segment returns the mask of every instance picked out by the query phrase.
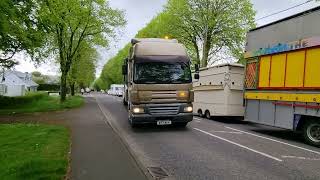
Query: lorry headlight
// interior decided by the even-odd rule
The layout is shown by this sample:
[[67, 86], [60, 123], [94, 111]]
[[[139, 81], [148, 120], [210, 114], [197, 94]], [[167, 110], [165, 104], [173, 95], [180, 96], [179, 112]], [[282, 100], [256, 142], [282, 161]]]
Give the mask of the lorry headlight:
[[188, 106], [184, 108], [184, 112], [192, 112], [193, 111], [193, 107], [192, 106]]
[[144, 108], [138, 107], [134, 107], [133, 109], [133, 113], [137, 114], [144, 113]]

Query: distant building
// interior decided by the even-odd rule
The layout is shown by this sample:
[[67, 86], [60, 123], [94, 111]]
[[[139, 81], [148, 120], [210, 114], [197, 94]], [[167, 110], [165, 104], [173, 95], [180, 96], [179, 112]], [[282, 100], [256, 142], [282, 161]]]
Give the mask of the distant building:
[[0, 92], [2, 95], [15, 96], [20, 96], [25, 94], [25, 91], [33, 92], [37, 91], [38, 84], [33, 81], [32, 79], [32, 75], [29, 73], [24, 73], [17, 71], [7, 70], [7, 71], [0, 73], [0, 83], [1, 87], [0, 88]]

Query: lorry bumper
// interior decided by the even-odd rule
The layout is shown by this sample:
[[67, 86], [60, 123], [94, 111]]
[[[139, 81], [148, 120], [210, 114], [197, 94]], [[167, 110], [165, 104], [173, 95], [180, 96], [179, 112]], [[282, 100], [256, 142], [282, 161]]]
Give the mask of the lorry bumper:
[[193, 120], [193, 114], [191, 113], [180, 113], [177, 115], [165, 115], [157, 116], [146, 114], [132, 115], [130, 119], [131, 119], [132, 123], [137, 124], [155, 124], [158, 122], [156, 121], [165, 120], [171, 120], [172, 123], [187, 123]]

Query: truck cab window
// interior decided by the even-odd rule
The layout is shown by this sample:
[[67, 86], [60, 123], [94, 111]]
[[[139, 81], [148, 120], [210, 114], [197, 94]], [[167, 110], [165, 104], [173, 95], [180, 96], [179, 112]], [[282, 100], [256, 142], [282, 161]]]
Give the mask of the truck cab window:
[[134, 82], [138, 84], [179, 84], [188, 83], [192, 82], [190, 69], [189, 64], [181, 62], [170, 63], [164, 62], [146, 62], [142, 63], [136, 63], [135, 66], [135, 71]]

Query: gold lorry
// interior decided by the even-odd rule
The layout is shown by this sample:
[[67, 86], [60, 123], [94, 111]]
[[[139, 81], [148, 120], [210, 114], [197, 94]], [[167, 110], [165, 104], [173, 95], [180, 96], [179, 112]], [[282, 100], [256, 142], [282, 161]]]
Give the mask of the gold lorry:
[[[191, 62], [187, 54], [185, 47], [176, 40], [154, 39], [132, 39], [129, 55], [125, 60], [122, 69], [124, 77], [124, 83], [125, 85], [123, 97], [124, 104], [127, 104], [128, 110], [128, 118], [129, 122], [133, 127], [139, 124], [147, 124], [168, 125], [172, 124], [184, 127], [193, 119], [193, 109], [192, 105], [193, 99], [191, 66]], [[198, 73], [194, 78], [199, 78]]]

